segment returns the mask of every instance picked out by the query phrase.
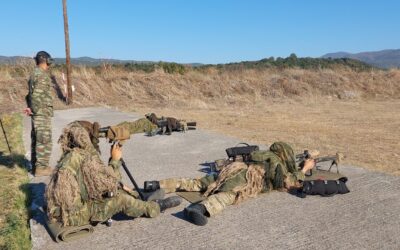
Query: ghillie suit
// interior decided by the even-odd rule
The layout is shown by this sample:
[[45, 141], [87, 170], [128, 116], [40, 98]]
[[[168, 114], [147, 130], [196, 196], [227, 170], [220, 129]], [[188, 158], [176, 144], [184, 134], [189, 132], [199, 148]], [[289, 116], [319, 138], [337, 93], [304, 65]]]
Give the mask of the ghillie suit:
[[154, 124], [161, 128], [163, 134], [165, 133], [169, 135], [174, 131], [186, 131], [187, 127], [186, 122], [182, 120], [179, 120], [175, 118], [171, 117], [164, 117], [158, 118], [155, 113], [149, 113], [151, 114], [146, 114], [145, 117]]
[[256, 197], [259, 193], [269, 191], [273, 189], [282, 190], [290, 189], [299, 185], [299, 181], [304, 180], [304, 174], [298, 171], [295, 165], [293, 150], [288, 144], [281, 142], [277, 142], [272, 144], [269, 151], [262, 151], [264, 157], [260, 161], [252, 163], [248, 165], [243, 162], [231, 162], [222, 169], [219, 174], [211, 174], [198, 179], [184, 178], [173, 178], [159, 181], [159, 186], [167, 192], [184, 191], [195, 191], [202, 192], [207, 198], [200, 202], [199, 204], [204, 206], [207, 213], [211, 216], [220, 212], [229, 205], [237, 204], [249, 198]]
[[152, 122], [145, 118], [143, 118], [133, 121], [125, 121], [115, 126], [126, 128], [125, 129], [129, 131], [130, 134], [145, 133], [150, 134], [157, 131], [158, 126], [152, 123]]
[[265, 185], [263, 190], [264, 192], [272, 190], [272, 189], [285, 191], [298, 188], [301, 186], [300, 181], [304, 181], [305, 175], [296, 167], [295, 156], [293, 150], [291, 146], [284, 142], [274, 142], [270, 147], [269, 151], [262, 150], [256, 151], [251, 154], [251, 159], [255, 162], [259, 164], [263, 164], [265, 171]]
[[97, 222], [104, 221], [109, 218], [115, 213], [122, 212], [130, 216], [136, 217], [144, 215], [151, 217], [157, 216], [160, 210], [159, 206], [154, 202], [143, 202], [118, 189], [120, 179], [119, 168], [120, 162], [111, 160], [108, 168], [103, 164], [90, 135], [90, 127], [88, 123], [82, 122], [72, 122], [64, 130], [58, 141], [61, 145], [63, 151], [63, 155], [57, 165], [57, 171], [52, 177], [45, 194], [47, 201], [47, 212], [50, 222], [58, 222], [65, 226], [76, 226], [88, 224], [90, 222]]

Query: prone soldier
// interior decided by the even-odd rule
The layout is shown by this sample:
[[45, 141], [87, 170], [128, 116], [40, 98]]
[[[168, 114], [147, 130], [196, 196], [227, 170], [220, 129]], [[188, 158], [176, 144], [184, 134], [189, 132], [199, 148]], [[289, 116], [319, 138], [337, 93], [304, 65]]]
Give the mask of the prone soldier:
[[274, 190], [289, 191], [300, 188], [301, 184], [305, 177], [305, 173], [315, 166], [313, 159], [306, 159], [303, 168], [300, 170], [296, 167], [295, 156], [292, 149], [287, 143], [281, 142], [275, 142], [271, 146], [266, 158], [263, 162], [247, 164], [239, 161], [232, 162], [223, 168], [219, 174], [212, 174], [199, 178], [194, 179], [186, 178], [174, 178], [157, 181], [146, 181], [144, 187], [148, 191], [160, 188], [164, 189], [166, 193], [180, 191], [195, 191], [204, 192], [205, 200], [199, 203], [191, 205], [185, 208], [184, 213], [187, 219], [191, 222], [197, 225], [204, 225], [208, 222], [208, 217], [216, 215], [229, 205], [237, 204], [249, 198], [255, 197], [260, 193]]

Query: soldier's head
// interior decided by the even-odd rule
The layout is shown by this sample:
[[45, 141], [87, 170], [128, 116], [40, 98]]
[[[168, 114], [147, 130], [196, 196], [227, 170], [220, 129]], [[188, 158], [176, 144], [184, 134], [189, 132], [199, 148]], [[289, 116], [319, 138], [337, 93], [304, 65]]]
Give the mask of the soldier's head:
[[46, 69], [53, 63], [53, 60], [49, 53], [48, 53], [45, 51], [39, 51], [34, 58], [37, 65]]
[[270, 151], [271, 151], [277, 155], [286, 165], [289, 171], [293, 173], [296, 169], [295, 156], [292, 147], [288, 144], [284, 142], [274, 142], [270, 147]]
[[93, 148], [100, 153], [99, 144], [98, 146], [99, 141], [98, 137], [100, 124], [96, 122], [92, 123], [87, 121], [75, 121], [67, 125], [68, 126], [64, 128], [63, 132], [58, 141], [61, 145], [64, 152], [72, 150], [74, 148], [78, 148], [86, 150], [89, 150]]

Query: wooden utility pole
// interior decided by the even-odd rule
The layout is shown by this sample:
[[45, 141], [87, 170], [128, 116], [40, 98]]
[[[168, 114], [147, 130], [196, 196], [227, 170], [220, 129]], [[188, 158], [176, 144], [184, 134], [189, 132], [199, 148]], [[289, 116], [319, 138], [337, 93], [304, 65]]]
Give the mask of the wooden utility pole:
[[64, 22], [65, 42], [66, 57], [67, 77], [67, 104], [69, 105], [73, 103], [73, 98], [71, 82], [71, 71], [70, 56], [70, 52], [69, 33], [68, 22], [67, 9], [67, 5], [66, 0], [62, 0], [63, 4], [63, 12]]

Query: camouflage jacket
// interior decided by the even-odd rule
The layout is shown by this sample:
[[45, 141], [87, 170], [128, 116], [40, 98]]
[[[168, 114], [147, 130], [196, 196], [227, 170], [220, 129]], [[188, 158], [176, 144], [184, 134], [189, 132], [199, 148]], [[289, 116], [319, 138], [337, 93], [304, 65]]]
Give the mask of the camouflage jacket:
[[[257, 165], [261, 167], [265, 170], [264, 179], [264, 186], [260, 192], [267, 192], [276, 189], [280, 190], [284, 189], [288, 190], [294, 188], [299, 188], [301, 184], [299, 183], [305, 179], [305, 175], [300, 171], [290, 172], [286, 165], [277, 155], [272, 152], [268, 151], [264, 151], [264, 154], [268, 159], [262, 162], [257, 162], [251, 163]], [[232, 191], [234, 188], [245, 185], [248, 181], [246, 177], [247, 173], [247, 169], [243, 169], [230, 176], [224, 181], [223, 185], [220, 186], [218, 190], [223, 192]], [[213, 177], [216, 179], [219, 177]]]
[[26, 98], [28, 107], [31, 108], [33, 115], [42, 116], [53, 116], [53, 99], [51, 89], [51, 81], [49, 73], [45, 71], [38, 67], [36, 67], [31, 75], [28, 83], [29, 85], [29, 92]]
[[[57, 172], [50, 182], [46, 191], [46, 196], [48, 205], [47, 210], [49, 221], [60, 221], [64, 226], [75, 225], [81, 225], [86, 224], [91, 216], [90, 208], [94, 200], [90, 198], [89, 189], [90, 187], [85, 183], [84, 178], [87, 178], [81, 168], [86, 156], [82, 154], [80, 149], [75, 149], [66, 153], [62, 156], [57, 166]], [[114, 173], [113, 177], [116, 182], [121, 181], [120, 168], [122, 162], [111, 160], [108, 167], [103, 165], [104, 168], [111, 168], [111, 172]], [[107, 176], [103, 173], [99, 172], [95, 175], [100, 175], [102, 178]], [[70, 204], [67, 209], [60, 204], [66, 204]], [[112, 190], [104, 190], [105, 195]], [[97, 154], [95, 151], [91, 154]]]
[[269, 191], [273, 189], [287, 189], [287, 190], [300, 187], [300, 182], [304, 181], [305, 175], [301, 171], [297, 169], [292, 172], [290, 172], [285, 162], [280, 159], [277, 155], [270, 151], [258, 151], [262, 153], [265, 158], [264, 162], [258, 162], [259, 165], [263, 165], [265, 172], [264, 181], [265, 179], [265, 185], [263, 189], [263, 193]]

